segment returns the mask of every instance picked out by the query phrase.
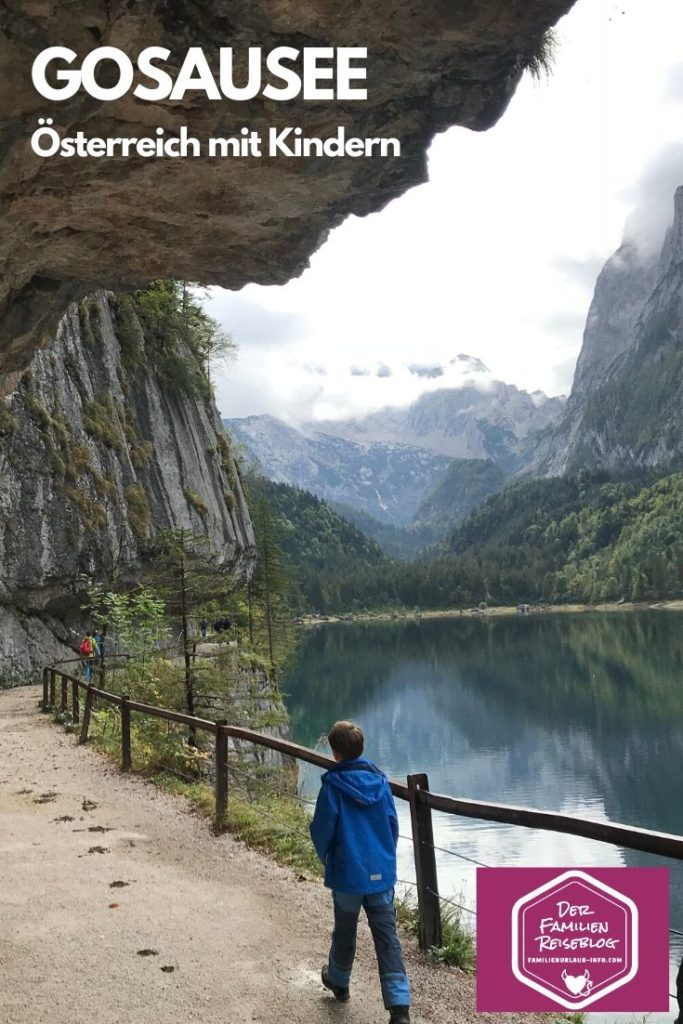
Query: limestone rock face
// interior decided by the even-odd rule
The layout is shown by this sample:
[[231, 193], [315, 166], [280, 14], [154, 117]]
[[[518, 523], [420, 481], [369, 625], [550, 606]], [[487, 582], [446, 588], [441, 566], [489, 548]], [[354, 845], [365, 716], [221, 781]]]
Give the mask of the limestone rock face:
[[[0, 10], [0, 374], [11, 374], [26, 367], [34, 349], [45, 342], [69, 302], [100, 286], [122, 289], [167, 276], [238, 288], [249, 282], [280, 283], [301, 272], [330, 229], [350, 214], [366, 215], [426, 178], [426, 149], [435, 133], [455, 124], [484, 130], [500, 117], [547, 28], [571, 7], [573, 0], [358, 0], [350, 5], [317, 0], [155, 0], [91, 0], [66, 4], [57, 0], [7, 0]], [[201, 46], [215, 67], [220, 46], [230, 46], [243, 55], [248, 47], [367, 46], [368, 101], [213, 102], [191, 92], [180, 102], [147, 103], [127, 95], [114, 102], [99, 102], [81, 91], [68, 101], [43, 100], [31, 82], [32, 61], [41, 50], [55, 44], [72, 48], [81, 58], [100, 45], [117, 46], [134, 58], [147, 45], [167, 46], [176, 72], [189, 46]], [[244, 124], [258, 131], [300, 125], [305, 135], [328, 136], [342, 124], [353, 137], [398, 137], [403, 145], [401, 158], [97, 159], [40, 158], [31, 152], [30, 138], [41, 116], [51, 116], [63, 137], [82, 129], [90, 138], [153, 135], [157, 125], [173, 135], [184, 124], [200, 139], [238, 134]]]
[[128, 317], [125, 343], [115, 295], [100, 292], [79, 306], [70, 307], [49, 347], [37, 353], [11, 397], [0, 401], [0, 676], [25, 674], [63, 651], [59, 644], [75, 640], [71, 625], [81, 627], [82, 575], [101, 581], [140, 579], [150, 538], [162, 528], [182, 528], [207, 536], [217, 562], [236, 577], [250, 572], [254, 554], [254, 538], [235, 460], [211, 399], [181, 391], [162, 376], [146, 351], [139, 321]]
[[674, 218], [659, 252], [649, 252], [626, 240], [606, 264], [598, 278], [571, 393], [560, 421], [532, 440], [532, 454], [526, 471], [539, 476], [551, 476], [590, 467], [617, 471], [670, 465], [679, 461], [683, 452], [683, 437], [681, 429], [681, 405], [683, 393], [683, 188], [677, 190], [674, 200]]

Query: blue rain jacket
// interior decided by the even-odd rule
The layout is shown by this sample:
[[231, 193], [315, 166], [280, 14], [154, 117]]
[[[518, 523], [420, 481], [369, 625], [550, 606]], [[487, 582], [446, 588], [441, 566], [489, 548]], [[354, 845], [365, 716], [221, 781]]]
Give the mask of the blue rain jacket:
[[343, 893], [366, 894], [381, 892], [392, 888], [396, 881], [396, 846], [398, 839], [398, 820], [392, 793], [386, 776], [368, 759], [362, 757], [339, 762], [322, 776], [322, 783], [310, 829], [316, 851], [325, 868], [325, 886]]

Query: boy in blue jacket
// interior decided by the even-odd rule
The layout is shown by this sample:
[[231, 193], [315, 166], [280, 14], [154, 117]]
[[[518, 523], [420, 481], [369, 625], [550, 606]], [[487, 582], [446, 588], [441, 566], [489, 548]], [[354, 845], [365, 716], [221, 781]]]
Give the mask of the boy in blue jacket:
[[325, 885], [332, 890], [334, 906], [334, 928], [328, 963], [322, 970], [322, 982], [341, 1003], [349, 999], [349, 984], [355, 955], [357, 927], [361, 906], [365, 910], [375, 945], [384, 1005], [390, 1012], [390, 1024], [409, 1024], [410, 989], [397, 932], [394, 905], [394, 888], [396, 880], [396, 846], [398, 839], [398, 821], [392, 793], [386, 776], [370, 761], [363, 757], [364, 737], [362, 729], [353, 722], [340, 721], [333, 726], [327, 738], [337, 765], [322, 776], [322, 783], [310, 829], [314, 846], [325, 868]]

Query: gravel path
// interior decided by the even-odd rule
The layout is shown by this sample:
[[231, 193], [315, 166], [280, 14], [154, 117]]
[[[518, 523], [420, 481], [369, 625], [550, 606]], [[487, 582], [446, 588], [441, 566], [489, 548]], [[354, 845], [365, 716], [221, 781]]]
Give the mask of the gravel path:
[[[114, 765], [49, 722], [38, 710], [38, 687], [0, 692], [0, 1021], [7, 1024], [171, 1024], [195, 1020], [207, 1024], [383, 1024], [388, 1016], [382, 1007], [366, 924], [363, 928], [350, 1003], [342, 1006], [323, 990], [318, 976], [328, 945], [330, 917], [329, 896], [317, 881], [306, 881], [225, 835], [216, 839], [185, 801], [169, 796], [138, 777], [120, 775]], [[474, 981], [455, 969], [433, 967], [423, 962], [418, 951], [407, 943], [407, 959], [414, 990], [416, 1024], [501, 1023], [501, 1017], [474, 1014]]]

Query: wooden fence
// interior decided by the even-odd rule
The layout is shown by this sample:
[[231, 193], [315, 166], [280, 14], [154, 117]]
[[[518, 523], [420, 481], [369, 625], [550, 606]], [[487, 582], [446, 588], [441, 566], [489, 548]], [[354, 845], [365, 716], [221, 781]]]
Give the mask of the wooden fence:
[[[419, 919], [419, 945], [424, 949], [442, 945], [442, 929], [437, 866], [433, 832], [432, 811], [578, 836], [683, 861], [683, 837], [622, 824], [589, 820], [562, 813], [457, 798], [430, 792], [427, 774], [420, 773], [407, 776], [407, 784], [389, 779], [394, 796], [409, 803], [410, 809]], [[80, 663], [78, 658], [46, 667], [43, 671], [43, 696], [40, 704], [44, 711], [57, 710], [70, 714], [73, 722], [80, 724], [79, 744], [87, 742], [93, 705], [96, 698], [121, 709], [121, 771], [131, 769], [131, 712], [186, 725], [192, 731], [203, 731], [215, 736], [215, 821], [219, 825], [225, 820], [228, 807], [228, 738], [247, 741], [324, 769], [332, 768], [336, 762], [316, 751], [282, 739], [219, 721], [207, 720], [131, 700], [129, 696], [111, 693], [63, 670], [60, 666]], [[81, 716], [80, 691], [85, 691], [85, 700]], [[98, 674], [103, 682], [104, 671]]]

